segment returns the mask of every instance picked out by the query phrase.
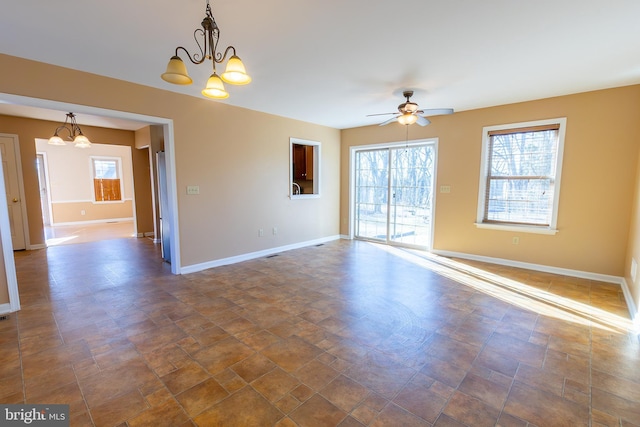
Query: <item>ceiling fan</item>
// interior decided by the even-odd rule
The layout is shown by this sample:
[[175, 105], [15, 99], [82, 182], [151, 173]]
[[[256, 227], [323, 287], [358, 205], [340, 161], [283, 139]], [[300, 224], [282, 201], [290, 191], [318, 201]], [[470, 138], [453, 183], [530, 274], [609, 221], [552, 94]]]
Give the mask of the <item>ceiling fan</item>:
[[431, 123], [426, 117], [427, 116], [444, 115], [453, 113], [453, 109], [449, 108], [431, 109], [418, 110], [418, 104], [410, 101], [410, 99], [414, 92], [411, 90], [405, 90], [402, 95], [406, 98], [406, 101], [398, 106], [398, 112], [388, 113], [371, 114], [366, 117], [373, 116], [386, 115], [393, 114], [393, 117], [381, 123], [380, 126], [386, 125], [394, 121], [397, 121], [404, 125], [409, 125], [415, 123], [419, 124], [421, 126], [425, 126]]

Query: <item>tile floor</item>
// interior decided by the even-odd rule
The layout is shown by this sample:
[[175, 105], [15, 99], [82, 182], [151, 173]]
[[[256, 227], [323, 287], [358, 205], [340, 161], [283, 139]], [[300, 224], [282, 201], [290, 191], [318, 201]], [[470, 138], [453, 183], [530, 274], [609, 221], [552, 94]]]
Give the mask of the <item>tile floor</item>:
[[640, 426], [640, 347], [637, 337], [627, 330], [631, 324], [619, 286], [510, 268], [429, 258], [426, 254], [359, 242], [338, 241], [182, 276], [171, 276], [168, 265], [160, 261], [159, 248], [148, 239], [119, 239], [15, 253], [23, 310], [0, 322], [0, 403], [69, 403], [72, 426], [465, 426]]

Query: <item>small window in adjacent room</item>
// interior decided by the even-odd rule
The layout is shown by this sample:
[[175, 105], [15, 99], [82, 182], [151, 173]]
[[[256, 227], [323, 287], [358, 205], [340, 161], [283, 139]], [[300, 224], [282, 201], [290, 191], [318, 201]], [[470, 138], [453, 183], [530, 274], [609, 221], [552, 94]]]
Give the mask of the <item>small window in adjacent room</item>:
[[566, 118], [488, 127], [483, 128], [483, 142], [477, 226], [489, 228], [515, 228], [524, 231], [553, 234], [556, 230], [564, 138]]
[[304, 140], [295, 138], [290, 138], [290, 198], [304, 198], [319, 197], [320, 193], [320, 142]]
[[121, 167], [119, 158], [113, 158], [91, 157], [94, 189], [94, 198], [96, 202], [122, 201]]

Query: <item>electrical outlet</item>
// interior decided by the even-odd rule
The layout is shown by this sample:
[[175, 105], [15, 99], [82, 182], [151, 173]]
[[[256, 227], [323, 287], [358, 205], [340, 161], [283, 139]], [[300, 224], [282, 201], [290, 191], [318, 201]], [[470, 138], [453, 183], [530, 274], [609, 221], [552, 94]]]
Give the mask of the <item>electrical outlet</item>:
[[84, 215], [82, 216], [86, 215], [86, 211], [85, 210], [81, 210], [81, 215]]
[[263, 237], [264, 235], [264, 231], [262, 228], [258, 230], [258, 235], [259, 237]]
[[514, 245], [518, 245], [519, 243], [519, 238], [518, 236], [514, 236], [512, 239], [512, 244]]
[[278, 231], [277, 227], [273, 227], [272, 232], [274, 236], [277, 235]]

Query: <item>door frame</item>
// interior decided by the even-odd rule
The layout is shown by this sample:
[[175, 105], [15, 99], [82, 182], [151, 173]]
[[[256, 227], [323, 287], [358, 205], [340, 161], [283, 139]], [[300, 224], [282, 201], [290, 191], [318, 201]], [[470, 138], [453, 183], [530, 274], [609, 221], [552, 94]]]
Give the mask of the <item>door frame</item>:
[[42, 193], [41, 196], [41, 206], [44, 210], [46, 207], [46, 212], [42, 212], [43, 219], [43, 223], [44, 223], [45, 214], [48, 220], [48, 224], [44, 224], [45, 228], [46, 226], [51, 225], [52, 213], [52, 209], [50, 197], [50, 186], [49, 181], [48, 160], [46, 152], [42, 152], [36, 151], [36, 159], [41, 158], [42, 169], [37, 168], [39, 176], [41, 174], [43, 175], [39, 177], [39, 184], [44, 184], [40, 186], [40, 191], [45, 190], [46, 198], [46, 206], [42, 206]]
[[[0, 93], [0, 99], [15, 104], [49, 109], [64, 112], [73, 111], [77, 113], [144, 122], [150, 125], [161, 125], [163, 129], [165, 151], [167, 156], [167, 180], [168, 200], [171, 225], [170, 236], [173, 250], [171, 252], [171, 273], [181, 275], [180, 246], [178, 219], [178, 208], [177, 185], [175, 163], [175, 147], [173, 119], [144, 115], [116, 110], [112, 110], [82, 105], [16, 95]], [[0, 231], [4, 236], [5, 232], [0, 223]], [[7, 248], [3, 243], [3, 250]]]
[[[419, 247], [428, 251], [432, 251], [435, 226], [435, 220], [437, 184], [438, 137], [430, 138], [383, 143], [379, 143], [363, 145], [351, 146], [349, 153], [349, 238], [353, 240], [355, 237], [355, 207], [356, 187], [355, 170], [356, 152], [360, 151], [382, 149], [409, 147], [423, 145], [432, 145], [434, 150], [433, 179], [431, 217], [431, 221], [429, 242], [426, 248]], [[400, 244], [390, 241], [378, 243], [394, 246], [414, 247], [410, 245]]]

